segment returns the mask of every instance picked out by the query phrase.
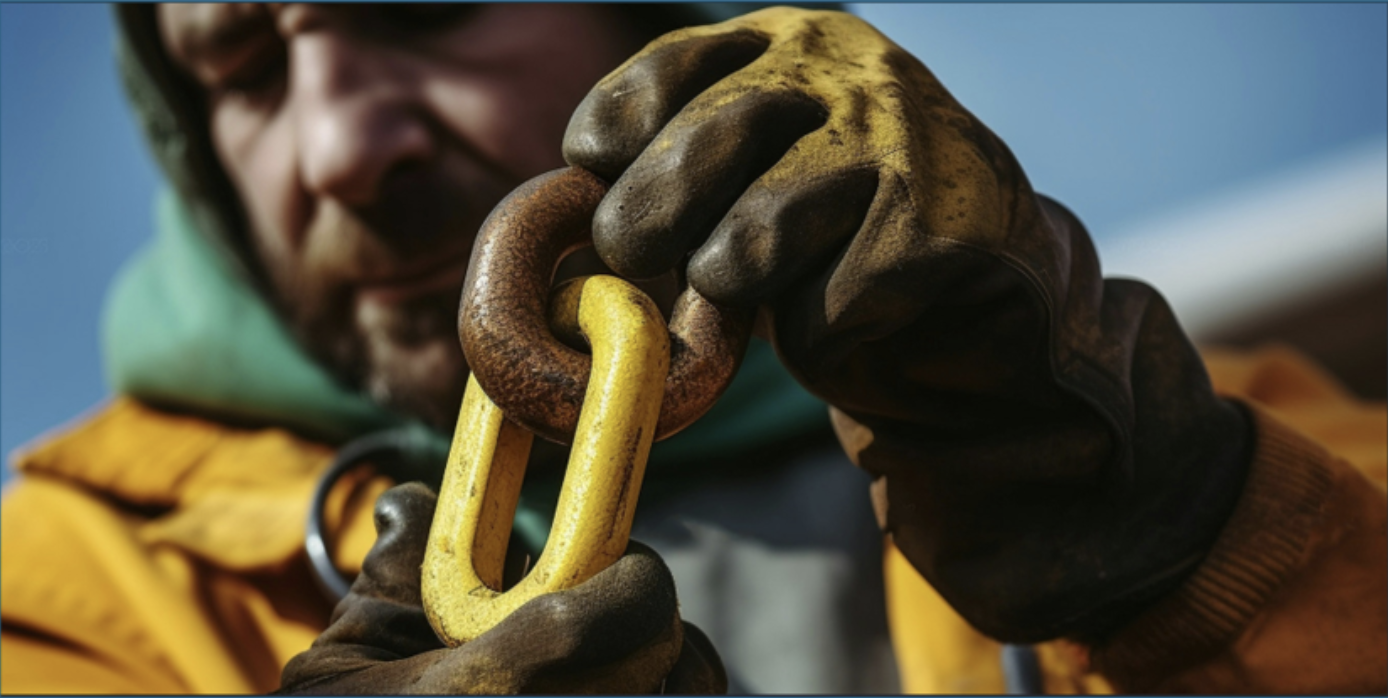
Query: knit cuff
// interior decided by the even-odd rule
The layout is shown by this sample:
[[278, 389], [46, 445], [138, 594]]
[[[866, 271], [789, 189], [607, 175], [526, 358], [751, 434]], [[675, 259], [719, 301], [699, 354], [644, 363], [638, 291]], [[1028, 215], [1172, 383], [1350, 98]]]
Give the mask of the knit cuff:
[[1332, 485], [1329, 453], [1321, 446], [1285, 426], [1253, 406], [1245, 405], [1253, 419], [1257, 441], [1243, 494], [1211, 550], [1196, 571], [1174, 592], [1090, 651], [1090, 666], [1127, 691], [1139, 691], [1183, 668], [1207, 659], [1234, 642], [1257, 614], [1307, 558], [1314, 532], [1323, 520]]

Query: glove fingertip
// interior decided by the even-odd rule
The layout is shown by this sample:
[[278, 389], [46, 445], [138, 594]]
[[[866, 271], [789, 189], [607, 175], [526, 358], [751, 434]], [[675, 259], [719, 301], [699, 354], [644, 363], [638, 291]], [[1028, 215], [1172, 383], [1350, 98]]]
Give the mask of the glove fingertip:
[[629, 119], [623, 114], [614, 114], [613, 101], [599, 88], [595, 88], [580, 104], [571, 117], [562, 144], [562, 155], [569, 165], [583, 168], [610, 182], [615, 181], [635, 160], [654, 134], [645, 134], [637, 130], [610, 127], [613, 122], [623, 122]]
[[652, 209], [665, 206], [662, 197], [646, 194], [643, 187], [629, 183], [625, 176], [616, 183], [598, 206], [592, 221], [592, 235], [595, 249], [604, 263], [618, 274], [628, 279], [643, 280], [656, 278], [674, 268], [682, 257], [686, 248], [686, 237], [670, 233], [660, 218], [651, 216]]
[[413, 526], [422, 523], [426, 531], [432, 519], [438, 496], [424, 484], [417, 482], [408, 482], [391, 488], [379, 496], [374, 507], [374, 522], [378, 534], [383, 535], [395, 530]]

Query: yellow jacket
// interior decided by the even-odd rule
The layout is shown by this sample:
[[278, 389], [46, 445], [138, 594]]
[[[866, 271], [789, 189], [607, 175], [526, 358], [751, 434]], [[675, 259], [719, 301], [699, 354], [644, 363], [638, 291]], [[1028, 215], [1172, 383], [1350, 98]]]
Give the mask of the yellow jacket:
[[[310, 494], [333, 451], [276, 429], [244, 430], [118, 399], [16, 459], [23, 478], [6, 492], [0, 515], [0, 691], [7, 693], [261, 693], [277, 687], [280, 667], [321, 633], [332, 610], [313, 582], [301, 547]], [[1382, 692], [1388, 688], [1388, 500], [1384, 493], [1388, 432], [1384, 407], [1356, 401], [1313, 367], [1287, 351], [1271, 350], [1251, 355], [1207, 354], [1215, 388], [1248, 404], [1256, 416], [1258, 444], [1247, 490], [1211, 555], [1187, 583], [1101, 647], [1055, 642], [1038, 648], [1048, 692], [1104, 692], [1113, 687], [1161, 691], [1230, 692]], [[908, 692], [1000, 692], [1003, 688], [997, 645], [971, 630], [888, 545], [886, 560], [889, 614], [904, 687]], [[326, 512], [339, 565], [349, 570], [360, 562], [373, 539], [370, 512], [376, 495], [389, 484], [378, 478], [345, 479], [331, 496]], [[1253, 596], [1228, 598], [1218, 580], [1242, 574], [1251, 552], [1281, 562]], [[1307, 522], [1299, 549], [1262, 550], [1258, 522], [1287, 516]]]

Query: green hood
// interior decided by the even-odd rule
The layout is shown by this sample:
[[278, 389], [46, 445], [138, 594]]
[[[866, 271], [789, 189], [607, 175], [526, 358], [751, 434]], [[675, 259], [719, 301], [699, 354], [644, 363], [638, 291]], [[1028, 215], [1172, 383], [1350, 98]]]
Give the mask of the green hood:
[[[303, 352], [276, 315], [229, 258], [197, 229], [187, 208], [173, 193], [163, 192], [156, 203], [156, 238], [121, 271], [108, 298], [103, 329], [106, 371], [113, 390], [143, 400], [241, 424], [279, 426], [336, 444], [378, 430], [401, 427], [415, 432], [438, 453], [446, 453], [449, 438], [404, 415], [387, 410], [358, 393], [344, 388]], [[715, 407], [699, 422], [653, 449], [645, 489], [650, 496], [700, 473], [700, 467], [765, 444], [828, 427], [825, 405], [798, 385], [780, 365], [768, 344], [754, 339], [739, 374]], [[532, 545], [542, 545], [549, 518], [539, 512], [551, 511], [558, 482], [540, 482], [528, 489], [517, 517], [517, 529]]]

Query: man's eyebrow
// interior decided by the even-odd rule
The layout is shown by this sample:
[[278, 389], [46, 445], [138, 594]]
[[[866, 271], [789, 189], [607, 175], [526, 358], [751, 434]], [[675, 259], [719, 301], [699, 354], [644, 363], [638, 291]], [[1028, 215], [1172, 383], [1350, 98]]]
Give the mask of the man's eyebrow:
[[197, 8], [170, 36], [175, 56], [188, 67], [193, 67], [202, 62], [214, 60], [235, 52], [249, 40], [274, 29], [274, 19], [264, 7], [245, 3], [232, 4], [205, 5]]

